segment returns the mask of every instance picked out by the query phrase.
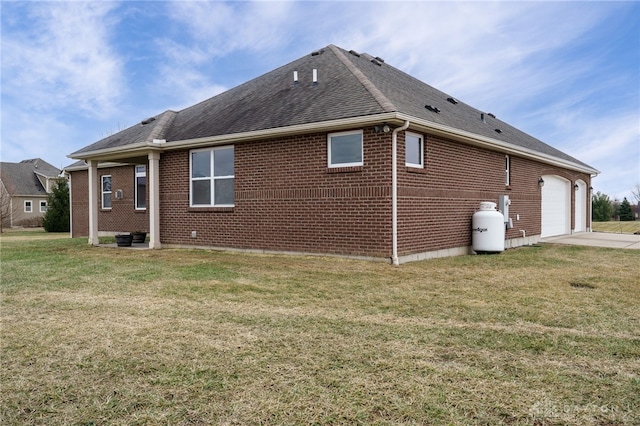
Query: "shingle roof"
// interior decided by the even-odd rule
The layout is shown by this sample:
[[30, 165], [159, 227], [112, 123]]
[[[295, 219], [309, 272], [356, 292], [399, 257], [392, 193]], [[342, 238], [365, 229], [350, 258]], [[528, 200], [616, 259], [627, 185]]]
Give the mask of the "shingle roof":
[[104, 149], [122, 147], [141, 142], [151, 142], [155, 139], [164, 139], [166, 130], [170, 128], [176, 112], [168, 110], [160, 114], [142, 120], [137, 124], [100, 140], [77, 151], [72, 154], [76, 154], [95, 151]]
[[59, 175], [61, 171], [50, 164], [38, 158], [34, 159], [24, 160], [19, 163], [4, 162], [0, 163], [0, 178], [6, 189], [10, 195], [45, 196], [48, 194], [37, 176], [38, 174], [49, 178], [53, 178]]
[[[481, 111], [462, 102], [452, 103], [447, 100], [452, 97], [387, 64], [383, 60], [330, 45], [211, 98], [178, 112], [167, 111], [156, 117], [158, 121], [154, 130], [169, 142], [264, 130], [393, 112], [402, 113], [418, 119], [499, 141], [510, 145], [565, 160], [590, 169], [586, 164], [494, 117]], [[150, 139], [150, 125], [138, 124], [86, 147], [71, 155], [124, 146]], [[314, 70], [317, 70], [317, 84], [312, 81]], [[294, 83], [294, 72], [298, 73], [298, 81]]]

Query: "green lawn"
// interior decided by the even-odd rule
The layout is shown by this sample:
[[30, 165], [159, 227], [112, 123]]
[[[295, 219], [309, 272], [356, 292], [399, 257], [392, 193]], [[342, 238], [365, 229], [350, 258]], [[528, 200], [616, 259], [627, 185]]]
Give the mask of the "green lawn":
[[549, 245], [525, 247], [490, 256], [469, 256], [417, 262], [396, 267], [387, 264], [329, 258], [242, 254], [195, 250], [140, 251], [89, 247], [84, 240], [6, 235], [1, 236], [0, 423], [4, 425], [43, 424], [103, 425], [170, 424], [358, 424], [599, 425], [640, 424], [640, 251]]

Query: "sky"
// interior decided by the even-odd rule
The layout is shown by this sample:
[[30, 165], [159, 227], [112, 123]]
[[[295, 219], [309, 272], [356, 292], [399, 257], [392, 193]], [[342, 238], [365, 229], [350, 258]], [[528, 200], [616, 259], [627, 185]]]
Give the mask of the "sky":
[[594, 189], [614, 199], [633, 201], [632, 190], [640, 181], [640, 2], [475, 1], [471, 2], [397, 1], [261, 1], [257, 2], [157, 1], [42, 2], [2, 0], [1, 5], [1, 87], [0, 158], [4, 163], [39, 157], [60, 169], [76, 161], [66, 157], [74, 151], [168, 109], [179, 110], [213, 96], [330, 44], [382, 57], [389, 64], [481, 110], [494, 113], [497, 117], [601, 171], [592, 182]]

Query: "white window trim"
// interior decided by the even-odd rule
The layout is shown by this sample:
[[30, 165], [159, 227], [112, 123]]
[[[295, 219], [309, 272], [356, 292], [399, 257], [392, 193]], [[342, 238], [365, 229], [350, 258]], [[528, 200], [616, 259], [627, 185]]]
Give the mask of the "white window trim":
[[505, 155], [505, 186], [510, 186], [510, 165], [511, 165], [510, 161], [510, 157], [509, 155]]
[[[189, 153], [189, 199], [190, 207], [199, 208], [222, 207], [234, 207], [235, 203], [227, 204], [215, 204], [215, 198], [214, 189], [216, 180], [227, 179], [234, 178], [234, 189], [235, 187], [235, 172], [233, 175], [219, 176], [214, 176], [214, 160], [213, 153], [218, 150], [234, 148], [234, 163], [235, 161], [235, 149], [234, 145], [225, 145], [220, 147], [197, 149], [191, 150]], [[193, 178], [192, 166], [193, 160], [192, 153], [196, 152], [210, 152], [210, 170], [209, 172], [210, 176]], [[209, 180], [211, 183], [210, 204], [193, 204], [193, 188], [192, 181]]]
[[[105, 194], [110, 194], [111, 201], [113, 204], [113, 196], [112, 198], [113, 190], [113, 185], [112, 176], [110, 175], [101, 175], [100, 180], [101, 198], [100, 202], [102, 210], [111, 210], [112, 206], [105, 207], [104, 204], [104, 198]], [[112, 191], [104, 191], [104, 180], [107, 176], [110, 179]]]
[[[407, 167], [424, 169], [424, 136], [420, 134], [410, 132], [406, 132], [405, 135], [405, 166]], [[421, 164], [413, 163], [406, 162], [406, 137], [408, 136], [412, 136], [420, 139], [420, 156]]]
[[[146, 165], [135, 165], [134, 168], [134, 200], [135, 210], [144, 211], [146, 210], [146, 200], [145, 203], [145, 207], [138, 207], [138, 177], [145, 177], [146, 179], [147, 173], [147, 169]], [[144, 167], [144, 172], [138, 172], [138, 167]], [[146, 199], [146, 191], [145, 193], [145, 201]], [[145, 186], [146, 188], [146, 183]]]
[[[39, 209], [40, 213], [46, 213], [48, 205], [46, 200], [40, 200], [39, 205]], [[43, 209], [44, 206], [44, 211]]]
[[33, 211], [33, 204], [32, 200], [25, 200], [24, 203], [24, 212], [27, 213], [32, 213]]
[[[360, 166], [364, 166], [364, 145], [363, 130], [357, 131], [347, 131], [343, 132], [329, 133], [327, 137], [327, 164], [328, 168], [354, 167]], [[354, 134], [359, 134], [361, 138], [361, 162], [343, 163], [331, 164], [331, 145], [332, 137], [339, 136], [351, 135]]]

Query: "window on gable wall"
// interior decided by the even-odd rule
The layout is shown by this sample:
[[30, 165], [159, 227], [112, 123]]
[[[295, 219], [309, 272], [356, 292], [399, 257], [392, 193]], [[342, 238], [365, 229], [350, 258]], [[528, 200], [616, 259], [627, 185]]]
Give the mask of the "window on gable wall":
[[41, 200], [39, 204], [39, 210], [41, 213], [45, 213], [47, 210], [47, 201], [43, 200]]
[[28, 200], [24, 201], [24, 212], [29, 213], [30, 213], [33, 211], [32, 202], [31, 200]]
[[505, 185], [508, 186], [510, 185], [510, 157], [509, 155], [505, 155]]
[[226, 147], [215, 148], [191, 151], [190, 160], [191, 177], [190, 194], [190, 205], [194, 207], [232, 207], [235, 201], [234, 196], [234, 146]]
[[146, 169], [146, 165], [139, 165], [135, 167], [135, 210], [146, 210], [146, 190], [147, 184]]
[[424, 136], [408, 132], [405, 135], [405, 165], [408, 167], [420, 168], [424, 168], [424, 146], [423, 137]]
[[112, 205], [112, 194], [111, 175], [102, 175], [101, 178], [101, 191], [102, 209], [111, 209]]
[[328, 135], [328, 168], [342, 167], [363, 166], [363, 134], [361, 130], [355, 132], [347, 132], [333, 133]]

